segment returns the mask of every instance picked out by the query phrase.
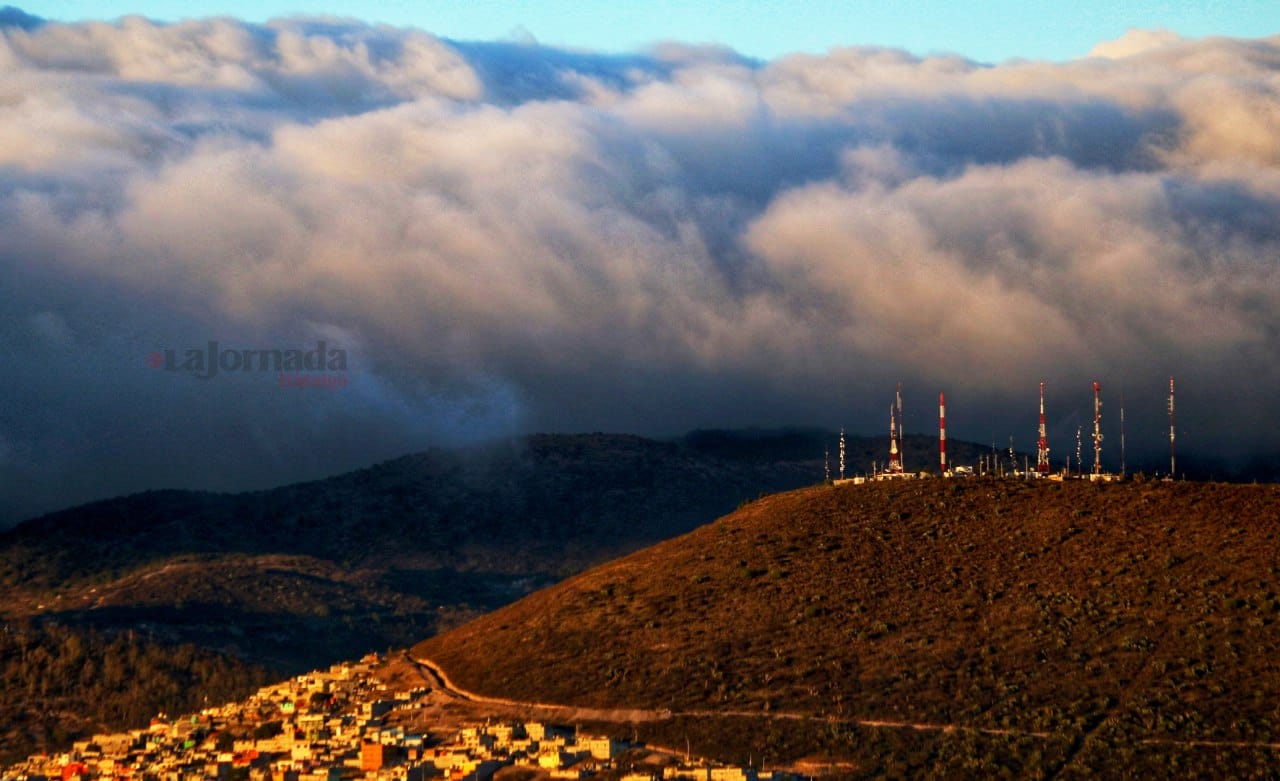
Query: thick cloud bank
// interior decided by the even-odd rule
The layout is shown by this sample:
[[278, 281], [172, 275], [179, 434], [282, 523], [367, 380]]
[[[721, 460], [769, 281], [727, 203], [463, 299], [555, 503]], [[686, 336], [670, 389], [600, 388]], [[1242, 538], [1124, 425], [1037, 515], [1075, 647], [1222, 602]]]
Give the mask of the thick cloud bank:
[[[0, 42], [0, 514], [16, 516], [101, 495], [158, 486], [250, 487], [323, 474], [432, 445], [532, 430], [678, 431], [691, 427], [809, 423], [879, 432], [895, 382], [905, 382], [909, 431], [930, 431], [937, 390], [949, 392], [951, 435], [1033, 446], [1036, 383], [1048, 379], [1055, 464], [1074, 448], [1075, 426], [1091, 415], [1090, 382], [1104, 383], [1108, 454], [1117, 458], [1119, 394], [1125, 392], [1130, 454], [1162, 452], [1166, 377], [1179, 376], [1185, 447], [1227, 457], [1280, 448], [1280, 105], [1280, 39], [1183, 41], [1165, 32], [1134, 32], [1070, 63], [1011, 62], [995, 66], [860, 47], [757, 63], [722, 49], [671, 44], [628, 56], [559, 51], [530, 44], [454, 43], [420, 32], [332, 19], [292, 20], [257, 26], [230, 20], [45, 24], [10, 8]], [[225, 371], [207, 379], [171, 366], [212, 340], [232, 351], [342, 349], [343, 388], [281, 387], [276, 371]]]

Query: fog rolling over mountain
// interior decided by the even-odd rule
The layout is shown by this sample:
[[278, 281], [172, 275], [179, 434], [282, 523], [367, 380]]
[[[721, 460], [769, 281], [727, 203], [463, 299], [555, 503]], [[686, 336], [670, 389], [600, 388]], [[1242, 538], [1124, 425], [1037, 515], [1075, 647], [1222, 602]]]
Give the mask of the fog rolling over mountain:
[[[821, 481], [823, 441], [834, 443], [835, 434], [816, 432], [705, 432], [666, 443], [623, 435], [545, 435], [407, 456], [326, 480], [242, 494], [155, 491], [94, 503], [31, 520], [0, 535], [0, 578], [5, 616], [30, 616], [109, 629], [135, 628], [225, 651], [258, 663], [294, 670], [415, 641], [443, 624], [500, 605], [582, 568], [695, 527], [762, 493]], [[851, 466], [880, 444], [853, 439], [850, 445]]]
[[[1180, 378], [1183, 447], [1232, 465], [1277, 451], [1280, 178], [1277, 38], [1188, 40], [1139, 30], [1070, 62], [984, 62], [861, 46], [758, 62], [720, 47], [665, 43], [634, 53], [573, 52], [530, 43], [453, 42], [420, 30], [324, 19], [56, 23], [10, 9], [0, 16], [0, 515], [4, 523], [93, 499], [160, 487], [243, 491], [336, 474], [410, 451], [538, 431], [627, 431], [660, 436], [702, 427], [773, 426], [801, 422], [879, 433], [893, 384], [906, 385], [909, 432], [926, 432], [937, 390], [951, 399], [953, 438], [1031, 442], [1037, 382], [1049, 381], [1051, 435], [1057, 452], [1091, 414], [1090, 381], [1104, 383], [1107, 459], [1117, 458], [1119, 394], [1126, 398], [1129, 452], [1158, 457], [1167, 444], [1163, 394], [1170, 374]], [[230, 351], [309, 349], [321, 341], [348, 354], [343, 387], [282, 384], [275, 371], [229, 371], [204, 380], [149, 357], [219, 346]]]

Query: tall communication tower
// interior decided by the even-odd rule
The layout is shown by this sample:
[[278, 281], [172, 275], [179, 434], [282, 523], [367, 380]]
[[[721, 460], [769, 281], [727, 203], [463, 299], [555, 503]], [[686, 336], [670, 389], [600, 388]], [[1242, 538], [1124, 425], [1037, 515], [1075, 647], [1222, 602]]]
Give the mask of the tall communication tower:
[[1045, 383], [1042, 379], [1039, 386], [1040, 397], [1039, 402], [1038, 452], [1037, 472], [1041, 477], [1046, 476], [1050, 473], [1049, 450], [1047, 438], [1044, 399]]
[[1102, 475], [1101, 455], [1102, 449], [1101, 443], [1103, 438], [1100, 425], [1102, 404], [1100, 398], [1100, 384], [1095, 380], [1093, 387], [1095, 399], [1094, 408], [1094, 431], [1093, 435], [1094, 451], [1093, 475]]
[[1083, 475], [1082, 448], [1082, 427], [1078, 425], [1077, 427], [1076, 448], [1076, 468], [1078, 473]]
[[891, 404], [890, 413], [890, 450], [889, 461], [887, 471], [894, 474], [902, 472], [902, 468], [898, 444], [898, 436], [896, 422], [897, 421], [895, 407]]
[[944, 393], [940, 392], [939, 397], [939, 442], [940, 474], [946, 475], [947, 471], [946, 438], [945, 407], [945, 398]]
[[831, 475], [829, 451], [829, 446], [824, 441], [824, 482], [831, 482]]
[[843, 428], [841, 428], [839, 438], [839, 477], [841, 480], [845, 479], [845, 454], [846, 450], [845, 439], [845, 433]]
[[1175, 429], [1174, 402], [1174, 378], [1170, 376], [1169, 383], [1169, 394], [1168, 405], [1170, 429], [1169, 442], [1170, 440], [1170, 478], [1173, 479], [1176, 473]]

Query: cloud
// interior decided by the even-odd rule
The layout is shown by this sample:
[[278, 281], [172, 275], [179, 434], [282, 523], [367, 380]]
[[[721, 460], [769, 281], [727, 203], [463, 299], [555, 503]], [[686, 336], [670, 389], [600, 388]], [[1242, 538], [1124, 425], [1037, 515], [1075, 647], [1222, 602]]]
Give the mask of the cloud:
[[[1009, 166], [977, 166], [954, 178], [919, 177], [892, 187], [867, 187], [851, 190], [823, 183], [789, 192], [752, 225], [747, 241], [792, 291], [813, 302], [826, 296], [833, 304], [820, 319], [849, 333], [848, 343], [872, 359], [891, 354], [956, 378], [980, 366], [983, 382], [1008, 388], [1033, 367], [1050, 360], [1068, 365], [1120, 365], [1142, 351], [1210, 355], [1246, 344], [1267, 345], [1267, 327], [1243, 301], [1252, 295], [1276, 304], [1276, 272], [1252, 241], [1232, 252], [1214, 230], [1203, 236], [1181, 221], [1190, 207], [1204, 218], [1207, 202], [1189, 207], [1165, 175], [1135, 172], [1121, 176], [1082, 171], [1059, 159], [1021, 161]], [[1220, 207], [1224, 214], [1250, 208], [1239, 203]], [[1198, 191], [1197, 197], [1232, 197]]]
[[1118, 39], [1099, 43], [1089, 52], [1089, 56], [1113, 59], [1120, 59], [1148, 52], [1184, 40], [1181, 36], [1174, 32], [1166, 29], [1147, 30], [1143, 29], [1130, 29]]
[[[1168, 374], [1183, 377], [1188, 443], [1210, 453], [1276, 448], [1268, 422], [1280, 411], [1272, 395], [1243, 389], [1230, 417], [1206, 393], [1230, 375], [1275, 387], [1280, 327], [1280, 173], [1276, 151], [1280, 39], [1176, 41], [1154, 47], [1136, 33], [1077, 62], [986, 64], [853, 47], [759, 63], [721, 48], [670, 44], [626, 55], [556, 50], [532, 42], [454, 43], [424, 33], [336, 19], [289, 19], [256, 26], [225, 18], [163, 25], [132, 17], [116, 23], [10, 25], [0, 30], [0, 281], [0, 347], [10, 362], [0, 420], [7, 462], [26, 488], [0, 488], [0, 513], [13, 517], [91, 497], [166, 484], [231, 489], [317, 476], [422, 447], [533, 430], [619, 430], [670, 434], [690, 427], [816, 423], [879, 431], [886, 388], [901, 379], [925, 398], [944, 388], [952, 399], [955, 437], [1032, 430], [1018, 413], [1042, 376], [1061, 392], [1060, 415], [1082, 414], [1092, 378], [1129, 392], [1132, 449], [1158, 428]], [[285, 349], [323, 339], [350, 353], [347, 388], [283, 392], [269, 375], [228, 373], [206, 382], [146, 365], [148, 354], [219, 344], [238, 349]], [[926, 414], [907, 427], [929, 430]]]
[[134, 15], [116, 23], [50, 24], [24, 29], [6, 29], [6, 47], [12, 59], [22, 66], [45, 72], [69, 72], [114, 77], [124, 81], [265, 93], [296, 100], [330, 99], [367, 103], [436, 93], [459, 98], [475, 97], [478, 86], [473, 72], [452, 49], [428, 34], [333, 20], [292, 19], [265, 26], [247, 26], [229, 19], [190, 20], [164, 26]]

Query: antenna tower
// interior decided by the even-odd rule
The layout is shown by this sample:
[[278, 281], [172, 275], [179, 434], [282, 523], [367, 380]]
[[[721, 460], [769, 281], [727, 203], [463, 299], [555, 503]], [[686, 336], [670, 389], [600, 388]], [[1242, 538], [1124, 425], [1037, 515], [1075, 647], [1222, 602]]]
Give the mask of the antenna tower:
[[940, 474], [944, 476], [947, 472], [946, 439], [945, 406], [945, 398], [944, 393], [940, 392], [939, 397], [939, 446], [940, 468]]
[[1078, 474], [1083, 474], [1082, 447], [1082, 427], [1078, 425], [1077, 427], [1076, 448], [1076, 466]]
[[839, 445], [839, 477], [841, 480], [845, 479], [845, 453], [846, 451], [844, 427], [840, 428]]
[[1050, 471], [1049, 452], [1046, 429], [1044, 399], [1045, 383], [1042, 379], [1039, 386], [1040, 397], [1039, 405], [1038, 452], [1037, 471], [1040, 476], [1048, 476]]
[[901, 473], [902, 469], [899, 452], [895, 408], [891, 404], [890, 415], [890, 449], [889, 462], [887, 470], [890, 473]]
[[1099, 475], [1102, 473], [1101, 458], [1102, 447], [1101, 445], [1103, 437], [1100, 425], [1102, 404], [1100, 398], [1100, 384], [1095, 380], [1093, 387], [1095, 399], [1094, 408], [1094, 431], [1093, 435], [1094, 451], [1093, 475]]
[[824, 482], [830, 482], [831, 476], [829, 450], [829, 446], [824, 442]]

